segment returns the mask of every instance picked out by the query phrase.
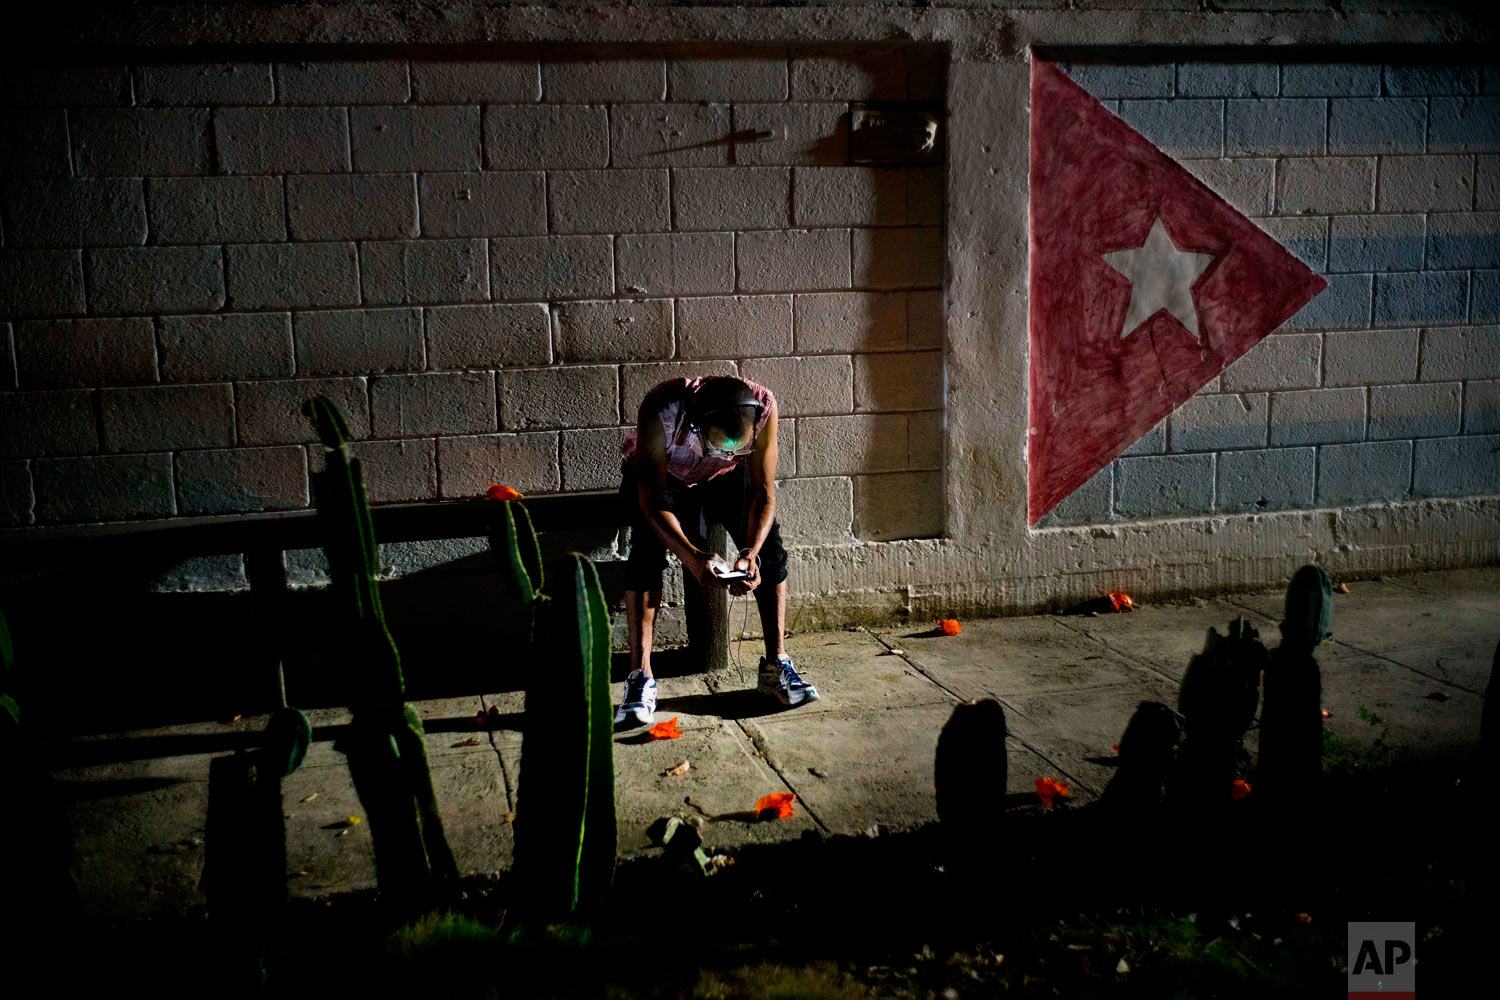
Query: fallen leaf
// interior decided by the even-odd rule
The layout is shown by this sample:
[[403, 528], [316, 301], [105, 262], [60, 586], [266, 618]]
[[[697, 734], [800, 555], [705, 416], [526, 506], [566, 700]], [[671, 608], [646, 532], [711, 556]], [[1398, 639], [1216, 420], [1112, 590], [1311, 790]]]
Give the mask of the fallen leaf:
[[1309, 914], [1302, 912], [1294, 914], [1297, 920], [1304, 924], [1312, 924], [1312, 918]]
[[823, 778], [827, 778], [827, 772], [819, 767], [809, 767], [809, 773], [816, 777]]
[[888, 655], [903, 656], [905, 651], [899, 648], [891, 648], [878, 655]]
[[680, 738], [682, 734], [677, 727], [678, 716], [675, 716], [665, 722], [655, 724], [647, 731], [647, 735], [653, 740], [672, 739]]
[[1333, 588], [1335, 593], [1344, 594], [1349, 594], [1350, 590], [1347, 584], [1343, 582], [1340, 582]]
[[505, 822], [510, 823], [514, 823], [517, 814], [513, 811], [508, 811], [504, 817]]
[[524, 497], [524, 494], [508, 486], [494, 483], [489, 484], [486, 492], [486, 496], [491, 499], [506, 501], [514, 500]]
[[1072, 793], [1069, 785], [1049, 776], [1035, 779], [1035, 789], [1038, 796], [1046, 806], [1050, 806], [1055, 798], [1069, 798]]
[[319, 792], [313, 792], [299, 800], [304, 803], [310, 802], [314, 800], [318, 797]]
[[1233, 783], [1231, 793], [1231, 798], [1235, 800], [1239, 800], [1251, 793], [1251, 784], [1241, 778], [1236, 778]]
[[793, 802], [797, 798], [794, 793], [781, 792], [767, 794], [756, 801], [755, 812], [761, 820], [784, 818], [791, 818], [794, 814]]
[[1123, 957], [1117, 962], [1116, 971], [1119, 974], [1127, 974], [1130, 970], [1130, 966]]
[[840, 641], [830, 641], [823, 644], [826, 646], [828, 646], [841, 644]]
[[938, 627], [946, 636], [953, 636], [959, 634], [962, 626], [957, 619], [943, 619], [938, 622]]
[[475, 736], [450, 745], [454, 748], [468, 747], [480, 745], [482, 741], [479, 737]]
[[679, 776], [686, 773], [691, 767], [690, 761], [685, 759], [680, 764], [673, 767], [664, 772], [664, 776]]

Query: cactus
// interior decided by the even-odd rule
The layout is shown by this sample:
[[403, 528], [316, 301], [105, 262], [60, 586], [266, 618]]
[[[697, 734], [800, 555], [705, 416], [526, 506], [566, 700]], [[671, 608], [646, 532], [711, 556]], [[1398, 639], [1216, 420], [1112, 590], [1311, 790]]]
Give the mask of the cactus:
[[1005, 742], [1007, 730], [1005, 711], [997, 699], [987, 698], [957, 704], [939, 736], [934, 763], [934, 779], [937, 811], [952, 865], [977, 871], [985, 850], [996, 841], [1004, 816], [1008, 770]]
[[1100, 806], [1128, 811], [1149, 812], [1160, 805], [1163, 786], [1173, 767], [1180, 735], [1180, 728], [1176, 714], [1165, 704], [1152, 701], [1141, 701], [1128, 723], [1119, 743], [1119, 767], [1101, 795]]
[[399, 653], [384, 621], [377, 580], [378, 553], [359, 460], [351, 455], [348, 426], [334, 402], [320, 395], [305, 403], [304, 413], [313, 421], [323, 446], [326, 470], [317, 476], [316, 493], [335, 602], [334, 641], [348, 678], [360, 678], [356, 696], [350, 700], [353, 718], [348, 737], [335, 747], [345, 752], [354, 784], [370, 823], [377, 875], [383, 890], [399, 910], [421, 908], [429, 899], [435, 883], [457, 880], [457, 867], [445, 838], [425, 752], [423, 723], [406, 701]]
[[1322, 733], [1320, 669], [1312, 652], [1328, 633], [1331, 620], [1332, 598], [1331, 583], [1325, 571], [1314, 565], [1305, 565], [1296, 572], [1287, 590], [1281, 643], [1272, 655], [1265, 672], [1265, 694], [1260, 729], [1260, 751], [1257, 766], [1257, 794], [1270, 805], [1294, 808], [1314, 794], [1321, 771]]
[[1244, 734], [1253, 721], [1259, 698], [1260, 676], [1270, 657], [1255, 628], [1243, 619], [1234, 619], [1224, 637], [1210, 627], [1204, 651], [1192, 659], [1179, 691], [1179, 710], [1185, 720], [1185, 738], [1177, 768], [1169, 788], [1169, 796], [1178, 804], [1195, 808], [1220, 806], [1229, 803]]
[[491, 506], [490, 525], [491, 551], [495, 558], [506, 590], [513, 599], [522, 604], [533, 604], [543, 599], [544, 573], [537, 537], [528, 510], [518, 501], [497, 501]]
[[599, 903], [612, 883], [617, 844], [614, 792], [612, 705], [609, 690], [611, 644], [608, 611], [593, 563], [576, 553], [568, 553], [550, 573], [559, 589], [541, 606], [545, 633], [555, 642], [561, 661], [533, 671], [526, 695], [527, 723], [523, 753], [522, 783], [515, 824], [517, 871], [522, 874], [532, 911], [547, 917], [564, 917]]

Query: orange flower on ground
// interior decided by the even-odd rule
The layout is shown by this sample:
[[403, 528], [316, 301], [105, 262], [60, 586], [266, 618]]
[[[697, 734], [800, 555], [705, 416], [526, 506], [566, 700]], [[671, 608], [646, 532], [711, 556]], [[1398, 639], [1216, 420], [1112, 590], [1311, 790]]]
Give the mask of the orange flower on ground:
[[648, 736], [655, 740], [680, 738], [682, 734], [679, 730], [677, 725], [678, 717], [675, 716], [665, 722], [654, 724], [648, 731]]
[[1050, 777], [1040, 777], [1035, 780], [1036, 793], [1045, 805], [1050, 806], [1055, 798], [1069, 798], [1071, 794], [1070, 786], [1066, 783]]
[[961, 630], [961, 624], [955, 619], [943, 619], [938, 622], [938, 628], [946, 635], [951, 636], [959, 634]]
[[1120, 592], [1110, 592], [1108, 597], [1116, 612], [1126, 612], [1135, 610], [1132, 598], [1127, 594]]
[[1120, 750], [1120, 743], [1112, 743], [1112, 750], [1117, 754]]
[[1320, 710], [1321, 718], [1325, 720], [1330, 718], [1332, 714], [1330, 711], [1325, 708]]
[[1237, 800], [1241, 799], [1248, 795], [1252, 789], [1250, 784], [1242, 778], [1236, 778], [1233, 783], [1231, 794], [1232, 799]]
[[796, 798], [795, 793], [770, 793], [757, 800], [755, 811], [759, 819], [769, 819], [790, 818], [794, 816], [793, 802]]
[[492, 483], [487, 487], [486, 496], [491, 499], [506, 501], [514, 500], [524, 497], [524, 494], [506, 485]]

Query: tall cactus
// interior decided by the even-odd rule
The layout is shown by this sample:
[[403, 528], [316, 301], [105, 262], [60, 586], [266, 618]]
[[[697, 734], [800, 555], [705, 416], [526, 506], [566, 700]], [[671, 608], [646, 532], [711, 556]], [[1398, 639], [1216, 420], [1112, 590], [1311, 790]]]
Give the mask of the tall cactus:
[[348, 758], [351, 777], [368, 817], [375, 850], [376, 873], [383, 889], [399, 909], [415, 909], [428, 902], [436, 882], [457, 880], [457, 868], [443, 832], [424, 745], [424, 730], [417, 712], [404, 702], [405, 690], [399, 653], [384, 620], [377, 580], [378, 553], [359, 460], [351, 455], [349, 430], [337, 405], [320, 395], [305, 403], [304, 413], [313, 421], [322, 444], [326, 469], [316, 477], [316, 493], [335, 601], [332, 641], [348, 680], [357, 682], [351, 704], [353, 718], [349, 736], [338, 745]]
[[957, 704], [939, 736], [934, 757], [934, 782], [937, 810], [949, 865], [971, 876], [994, 870], [983, 859], [990, 857], [1003, 829], [1008, 768], [1006, 747], [1007, 723], [1003, 706], [994, 698], [985, 698]]
[[612, 881], [618, 843], [614, 791], [612, 702], [609, 689], [611, 654], [609, 611], [593, 563], [575, 552], [563, 556], [549, 571], [557, 590], [542, 595], [543, 565], [529, 514], [520, 502], [497, 500], [491, 518], [491, 545], [508, 593], [515, 599], [532, 605], [559, 657], [544, 668], [531, 671], [526, 696], [527, 725], [524, 739], [522, 780], [515, 824], [517, 867], [533, 912], [546, 917], [562, 917], [591, 908], [605, 896]]
[[1175, 805], [1196, 809], [1220, 807], [1229, 803], [1244, 735], [1253, 721], [1259, 698], [1260, 678], [1269, 656], [1255, 628], [1245, 619], [1234, 619], [1223, 637], [1210, 627], [1204, 651], [1194, 657], [1186, 670], [1179, 693], [1179, 710], [1184, 719], [1185, 740], [1167, 793]]
[[1322, 734], [1320, 670], [1313, 651], [1329, 635], [1332, 607], [1332, 587], [1327, 572], [1315, 565], [1305, 565], [1296, 572], [1287, 590], [1281, 642], [1273, 653], [1265, 671], [1264, 700], [1260, 728], [1260, 750], [1257, 771], [1257, 793], [1266, 803], [1294, 808], [1316, 794], [1317, 781], [1321, 774]]

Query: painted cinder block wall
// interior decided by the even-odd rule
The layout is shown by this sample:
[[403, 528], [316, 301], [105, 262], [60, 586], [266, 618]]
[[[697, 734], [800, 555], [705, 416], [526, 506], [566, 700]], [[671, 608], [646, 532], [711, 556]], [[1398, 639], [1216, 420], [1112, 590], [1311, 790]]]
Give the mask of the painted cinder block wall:
[[[659, 371], [732, 370], [768, 382], [795, 406], [783, 470], [796, 628], [861, 619], [1037, 608], [1120, 587], [1149, 595], [1274, 583], [1311, 558], [1348, 573], [1494, 561], [1500, 553], [1500, 509], [1488, 433], [1497, 351], [1482, 292], [1493, 287], [1493, 238], [1472, 230], [1444, 240], [1443, 215], [1483, 227], [1493, 206], [1494, 68], [1479, 65], [1492, 28], [1481, 15], [1374, 1], [1356, 17], [1315, 3], [1290, 12], [1119, 2], [1110, 10], [1015, 9], [1011, 5], [701, 8], [644, 4], [574, 16], [557, 6], [436, 4], [447, 16], [416, 18], [400, 3], [312, 9], [134, 7], [58, 24], [49, 44], [93, 68], [41, 78], [6, 69], [0, 98], [29, 141], [7, 147], [1, 292], [11, 364], [0, 436], [32, 442], [5, 455], [1, 507], [19, 532], [97, 519], [306, 504], [307, 455], [294, 399], [313, 381], [345, 398], [384, 473], [377, 500], [473, 495], [503, 454], [533, 491], [609, 487], [628, 408]], [[1085, 85], [1331, 278], [1332, 289], [1036, 528], [1025, 525], [1027, 117], [1029, 63], [1036, 53], [1067, 62]], [[939, 165], [878, 170], [849, 166], [840, 121], [849, 104], [933, 100], [945, 116]], [[1422, 149], [1347, 150], [1329, 131], [1341, 112], [1410, 114], [1422, 103]], [[1407, 193], [1442, 189], [1467, 160], [1467, 204], [1379, 206], [1405, 166]], [[1404, 446], [1406, 483], [1391, 473], [1373, 496], [1332, 497], [1341, 462], [1351, 483]], [[386, 547], [397, 572], [447, 562], [480, 545]], [[1421, 215], [1421, 263], [1388, 254], [1388, 218]], [[243, 577], [234, 562], [187, 568], [170, 585], [236, 585]], [[1457, 44], [1473, 86], [1410, 68], [1445, 63]], [[1429, 422], [1424, 408], [1457, 385], [1459, 424]], [[1247, 38], [1275, 39], [1273, 74], [1247, 67]], [[1461, 450], [1436, 479], [1420, 477], [1423, 454]], [[747, 120], [779, 137], [765, 145], [732, 139]], [[290, 554], [293, 578], [316, 583], [317, 561]], [[1368, 163], [1371, 202], [1343, 200]], [[1441, 296], [1463, 274], [1463, 318]], [[74, 470], [118, 475], [108, 492]], [[1335, 264], [1330, 234], [1356, 234]], [[1164, 60], [1163, 39], [1188, 48]]]

